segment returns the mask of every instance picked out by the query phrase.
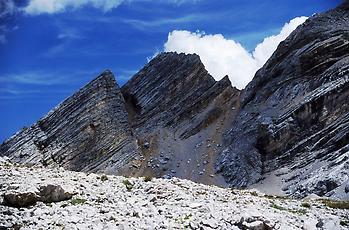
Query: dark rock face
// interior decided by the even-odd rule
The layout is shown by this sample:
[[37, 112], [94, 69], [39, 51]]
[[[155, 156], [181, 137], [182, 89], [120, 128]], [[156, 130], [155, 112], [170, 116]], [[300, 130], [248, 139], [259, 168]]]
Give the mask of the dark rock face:
[[190, 179], [200, 182], [207, 183], [225, 184], [223, 178], [219, 183], [217, 178], [210, 177], [214, 172], [214, 163], [220, 150], [217, 146], [221, 144], [222, 134], [234, 117], [233, 107], [237, 107], [240, 91], [232, 87], [227, 76], [217, 83], [208, 73], [198, 56], [173, 53], [162, 53], [155, 58], [122, 87], [122, 92], [125, 98], [130, 123], [137, 139], [144, 157], [135, 162], [135, 175], [145, 175], [169, 178], [173, 176]]
[[127, 114], [125, 109], [124, 100], [119, 88], [116, 84], [114, 77], [110, 71], [106, 71], [97, 78], [81, 89], [54, 109], [47, 115], [29, 128], [24, 129], [3, 143], [0, 148], [0, 156], [9, 156], [13, 162], [31, 164], [56, 165], [63, 166], [69, 170], [98, 172], [100, 171], [114, 173], [127, 164], [131, 158], [137, 155], [136, 145], [132, 137], [131, 131], [127, 119]]
[[285, 41], [280, 44], [277, 50], [244, 91], [241, 101], [241, 109], [230, 131], [226, 134], [225, 143], [226, 147], [216, 164], [217, 170], [222, 173], [230, 184], [236, 186], [246, 186], [256, 182], [269, 173], [284, 167], [289, 170], [282, 179], [286, 181], [284, 190], [293, 195], [303, 197], [309, 193], [318, 191], [318, 195], [328, 195], [348, 178], [349, 163], [348, 158], [349, 138], [349, 108], [347, 104], [349, 97], [349, 4], [346, 3], [336, 9], [325, 13], [316, 15], [312, 17], [294, 31]]
[[345, 193], [349, 193], [349, 184], [346, 184], [345, 187]]
[[217, 82], [210, 76], [201, 62], [199, 56], [195, 55], [190, 55], [171, 53], [163, 53], [155, 58], [122, 87], [122, 91], [125, 98], [129, 105], [136, 113], [133, 120], [134, 126], [145, 126], [152, 130], [154, 126], [167, 126], [177, 121], [183, 117], [185, 112], [195, 104], [192, 102], [198, 101], [201, 96]]

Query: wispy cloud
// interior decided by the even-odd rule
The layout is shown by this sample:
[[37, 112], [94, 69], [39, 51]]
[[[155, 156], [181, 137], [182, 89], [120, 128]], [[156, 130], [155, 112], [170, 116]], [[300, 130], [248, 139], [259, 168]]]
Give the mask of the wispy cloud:
[[118, 83], [123, 83], [130, 79], [132, 76], [136, 74], [139, 70], [131, 70], [126, 69], [118, 71], [114, 74], [116, 75], [116, 79]]
[[29, 73], [11, 74], [3, 76], [0, 76], [0, 82], [3, 83], [16, 83], [30, 85], [52, 85], [66, 83], [65, 80], [69, 80], [65, 77], [59, 76], [52, 74], [41, 72], [27, 72]]
[[87, 6], [91, 6], [105, 11], [105, 12], [117, 7], [124, 1], [122, 0], [30, 0], [28, 5], [24, 9], [25, 12], [31, 15], [36, 15], [46, 13], [48, 14], [64, 12], [68, 9], [75, 10], [79, 8]]
[[135, 74], [139, 71], [136, 69], [132, 70], [124, 69], [125, 70], [121, 70], [121, 74], [128, 75], [130, 76]]
[[0, 18], [4, 18], [12, 15], [16, 13], [17, 9], [17, 7], [14, 0], [3, 0], [1, 1], [0, 2]]
[[64, 12], [68, 10], [76, 10], [83, 7], [89, 6], [107, 12], [117, 7], [123, 3], [148, 2], [156, 2], [160, 3], [181, 5], [185, 3], [192, 2], [197, 2], [201, 0], [30, 0], [28, 5], [23, 9], [26, 13], [31, 15], [48, 14], [59, 13]]
[[34, 93], [38, 93], [41, 91], [39, 90], [27, 90], [11, 88], [0, 88], [0, 94], [8, 94], [17, 96], [20, 95], [25, 95]]
[[13, 74], [9, 74], [0, 76], [0, 83], [13, 83], [25, 85], [51, 86], [56, 85], [67, 85], [72, 84], [78, 81], [83, 77], [90, 77], [91, 73], [96, 74], [96, 71], [70, 71], [67, 70], [63, 71], [56, 72], [42, 71], [36, 71], [21, 73]]
[[65, 70], [54, 72], [53, 73], [42, 71], [36, 71], [24, 73], [13, 74], [9, 74], [0, 76], [0, 100], [19, 99], [23, 98], [32, 97], [31, 98], [42, 97], [42, 95], [63, 94], [70, 94], [78, 88], [81, 87], [81, 79], [85, 78], [87, 82], [96, 77], [102, 70], [73, 71]]
[[58, 43], [51, 47], [42, 54], [41, 55], [42, 57], [46, 57], [50, 58], [51, 57], [55, 57], [60, 54], [63, 53], [67, 53], [66, 50], [75, 42], [79, 40], [85, 39], [84, 30], [80, 28], [71, 27], [71, 26], [61, 22], [62, 21], [57, 21], [55, 25], [56, 26], [58, 30], [57, 37], [59, 39]]
[[181, 17], [171, 18], [159, 18], [154, 20], [150, 20], [146, 21], [147, 20], [129, 19], [124, 19], [123, 22], [129, 24], [138, 29], [144, 30], [148, 30], [151, 27], [158, 27], [166, 25], [177, 24], [183, 24], [191, 22], [198, 21], [209, 20], [207, 16], [208, 15], [200, 14], [192, 14], [190, 15], [186, 15]]
[[18, 8], [14, 0], [1, 0], [0, 3], [0, 44], [4, 44], [7, 42], [6, 35], [13, 30], [7, 25], [7, 22], [18, 12]]
[[60, 39], [73, 39], [75, 40], [84, 38], [83, 36], [78, 29], [69, 27], [62, 27], [57, 37]]
[[28, 97], [33, 98], [40, 98], [41, 101], [43, 97], [43, 95], [48, 96], [53, 94], [57, 95], [58, 94], [65, 94], [63, 95], [71, 94], [76, 89], [66, 89], [68, 88], [63, 89], [50, 87], [51, 88], [45, 88], [41, 87], [40, 89], [25, 89], [16, 87], [14, 88], [0, 88], [0, 103], [2, 103], [8, 100], [15, 100], [17, 99], [22, 100], [25, 98], [27, 99]]
[[50, 48], [41, 55], [43, 57], [48, 58], [55, 57], [61, 53], [64, 53], [67, 49], [70, 43], [70, 41], [65, 41], [61, 43]]

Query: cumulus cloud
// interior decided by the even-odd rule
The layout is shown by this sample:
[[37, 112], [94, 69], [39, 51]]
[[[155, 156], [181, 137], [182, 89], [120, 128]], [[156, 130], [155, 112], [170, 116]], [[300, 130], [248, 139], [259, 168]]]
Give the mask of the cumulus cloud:
[[255, 50], [251, 53], [246, 50], [241, 44], [231, 39], [226, 39], [222, 34], [206, 35], [205, 33], [175, 30], [169, 33], [167, 41], [164, 46], [164, 51], [172, 51], [188, 53], [194, 53], [198, 54], [209, 73], [217, 80], [221, 79], [226, 75], [228, 75], [233, 85], [240, 89], [244, 88], [252, 79], [257, 70], [263, 66], [276, 49], [280, 42], [287, 38], [292, 31], [305, 21], [308, 17], [298, 17], [285, 24], [281, 31], [278, 35], [267, 37], [261, 43], [256, 46]]
[[29, 14], [35, 15], [44, 13], [48, 13], [49, 14], [62, 12], [68, 9], [77, 9], [81, 7], [87, 6], [91, 6], [100, 9], [104, 11], [108, 11], [119, 6], [123, 1], [124, 0], [30, 0], [29, 4], [24, 8], [25, 12]]
[[304, 17], [298, 17], [293, 19], [288, 23], [286, 23], [283, 27], [281, 31], [278, 35], [268, 37], [264, 39], [262, 43], [258, 44], [253, 52], [253, 56], [257, 62], [257, 65], [260, 67], [264, 65], [264, 64], [271, 56], [276, 49], [280, 42], [281, 42], [287, 38], [297, 27], [305, 22], [307, 18], [307, 17], [302, 16]]

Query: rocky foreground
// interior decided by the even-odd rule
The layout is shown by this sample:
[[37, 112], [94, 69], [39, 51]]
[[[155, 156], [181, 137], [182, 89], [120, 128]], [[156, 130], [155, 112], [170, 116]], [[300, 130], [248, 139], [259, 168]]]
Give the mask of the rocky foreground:
[[108, 176], [67, 171], [61, 168], [52, 169], [37, 167], [28, 167], [11, 164], [1, 158], [0, 163], [0, 195], [0, 229], [257, 229], [347, 229], [349, 225], [348, 203], [317, 199], [299, 200], [293, 200], [282, 197], [269, 196], [253, 190], [233, 190], [199, 184], [186, 180], [177, 179], [128, 178], [117, 176]]

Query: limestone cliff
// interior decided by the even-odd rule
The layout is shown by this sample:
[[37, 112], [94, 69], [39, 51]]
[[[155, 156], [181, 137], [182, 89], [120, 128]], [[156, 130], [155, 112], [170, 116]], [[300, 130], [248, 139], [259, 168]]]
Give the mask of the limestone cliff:
[[230, 131], [226, 134], [225, 143], [225, 149], [216, 165], [218, 171], [222, 173], [228, 182], [234, 186], [247, 186], [264, 179], [264, 187], [271, 183], [277, 183], [279, 189], [298, 197], [303, 197], [310, 193], [331, 196], [335, 194], [342, 197], [349, 197], [348, 193], [344, 194], [345, 186], [348, 182], [349, 160], [349, 108], [348, 104], [349, 94], [349, 3], [345, 3], [339, 7], [331, 11], [313, 16], [300, 26], [283, 42], [279, 46], [276, 51], [247, 87], [242, 95], [241, 104], [241, 109]]
[[13, 162], [37, 165], [35, 164], [40, 164], [48, 166], [56, 165], [64, 167], [71, 170], [82, 171], [104, 172], [117, 173], [119, 169], [123, 168], [132, 158], [138, 154], [134, 140], [127, 119], [127, 114], [125, 109], [124, 100], [119, 87], [116, 84], [113, 74], [109, 70], [105, 72], [63, 102], [36, 123], [30, 127], [23, 129], [3, 143], [0, 147], [0, 156], [9, 156]]
[[157, 56], [141, 70], [128, 82], [121, 88], [125, 98], [129, 115], [129, 120], [144, 156], [139, 159], [135, 159], [134, 168], [129, 174], [141, 176], [146, 175], [169, 178], [174, 176], [189, 179], [203, 183], [225, 185], [223, 178], [219, 175], [214, 175], [214, 163], [220, 150], [222, 139], [222, 134], [230, 125], [235, 115], [235, 108], [238, 103], [240, 91], [232, 87], [227, 76], [217, 83], [208, 73], [198, 56], [173, 53], [164, 53]]

